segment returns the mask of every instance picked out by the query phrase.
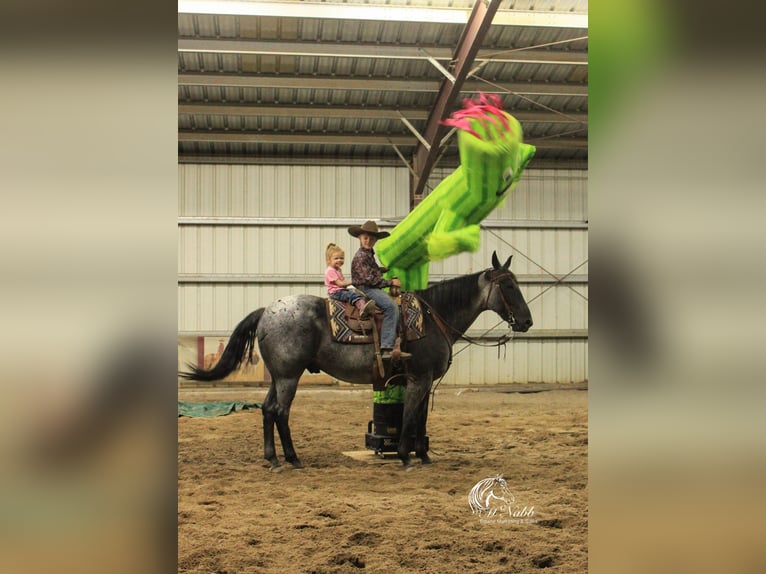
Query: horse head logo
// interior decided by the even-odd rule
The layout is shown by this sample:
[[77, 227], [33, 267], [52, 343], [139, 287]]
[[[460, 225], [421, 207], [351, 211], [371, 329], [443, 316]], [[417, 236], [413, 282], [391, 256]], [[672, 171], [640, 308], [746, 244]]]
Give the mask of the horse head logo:
[[502, 475], [497, 476], [484, 479], [478, 482], [471, 490], [469, 494], [469, 505], [473, 514], [483, 515], [491, 517], [498, 513], [510, 512], [515, 499]]

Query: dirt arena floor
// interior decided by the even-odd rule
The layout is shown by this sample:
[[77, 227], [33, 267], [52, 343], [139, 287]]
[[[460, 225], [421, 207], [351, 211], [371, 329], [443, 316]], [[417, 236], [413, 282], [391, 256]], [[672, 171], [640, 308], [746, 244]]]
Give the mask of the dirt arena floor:
[[[587, 480], [587, 390], [554, 390], [531, 393], [506, 392], [439, 387], [427, 425], [433, 465], [417, 465], [405, 473], [398, 458], [382, 458], [364, 449], [364, 437], [372, 412], [372, 390], [365, 388], [319, 388], [300, 386], [290, 415], [295, 448], [306, 468], [297, 471], [287, 464], [281, 472], [271, 472], [263, 458], [261, 410], [237, 412], [220, 418], [178, 418], [178, 571], [184, 573], [407, 573], [512, 573], [547, 572], [581, 574], [587, 572], [588, 485]], [[514, 498], [514, 513], [491, 517], [472, 514], [467, 495], [477, 482], [502, 473]], [[267, 389], [259, 388], [179, 390], [179, 401], [262, 401]]]

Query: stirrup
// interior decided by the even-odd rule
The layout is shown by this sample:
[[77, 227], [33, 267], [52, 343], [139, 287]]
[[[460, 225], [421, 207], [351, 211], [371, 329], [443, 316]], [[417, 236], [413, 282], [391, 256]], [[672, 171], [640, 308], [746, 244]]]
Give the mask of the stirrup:
[[[393, 360], [393, 349], [384, 349], [386, 350], [381, 349], [381, 358], [384, 360]], [[412, 357], [411, 353], [400, 351], [399, 353], [398, 360], [403, 360], [408, 359]]]

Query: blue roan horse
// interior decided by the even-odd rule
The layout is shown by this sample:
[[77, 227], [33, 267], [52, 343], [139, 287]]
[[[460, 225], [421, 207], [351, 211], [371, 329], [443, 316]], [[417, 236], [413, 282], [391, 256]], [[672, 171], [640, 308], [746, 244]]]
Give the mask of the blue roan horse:
[[[209, 381], [222, 379], [237, 368], [257, 337], [261, 355], [273, 380], [263, 404], [264, 456], [274, 469], [280, 465], [275, 449], [274, 428], [276, 424], [286, 461], [299, 469], [302, 465], [294, 449], [288, 422], [291, 405], [303, 370], [323, 371], [340, 380], [360, 384], [372, 384], [374, 355], [373, 344], [342, 344], [334, 341], [329, 325], [325, 299], [316, 296], [301, 294], [285, 297], [251, 313], [237, 325], [217, 365], [209, 370], [195, 368], [180, 376], [192, 380]], [[398, 454], [405, 468], [410, 466], [409, 454], [412, 450], [424, 463], [430, 463], [425, 446], [428, 397], [433, 381], [445, 374], [451, 363], [451, 348], [484, 310], [494, 311], [517, 332], [526, 332], [533, 324], [530, 312], [513, 273], [509, 270], [511, 257], [502, 266], [494, 252], [490, 269], [440, 282], [416, 294], [423, 303], [425, 336], [407, 344], [406, 350], [413, 355], [407, 362], [407, 386]]]

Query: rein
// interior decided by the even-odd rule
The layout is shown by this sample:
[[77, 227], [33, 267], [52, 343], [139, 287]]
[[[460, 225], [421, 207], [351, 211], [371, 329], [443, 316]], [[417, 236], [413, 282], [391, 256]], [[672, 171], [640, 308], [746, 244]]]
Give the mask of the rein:
[[[450, 346], [450, 366], [452, 359], [452, 347], [453, 343], [450, 337], [450, 333], [457, 335], [457, 340], [463, 339], [470, 344], [485, 347], [498, 347], [504, 345], [513, 338], [513, 334], [505, 334], [497, 338], [491, 343], [486, 343], [484, 339], [478, 339], [465, 335], [463, 332], [446, 322], [431, 304], [418, 295], [414, 296], [426, 307], [427, 311], [432, 317]], [[500, 279], [510, 276], [510, 273], [504, 273], [491, 278], [488, 293], [485, 301], [484, 308], [489, 310], [489, 301], [492, 294], [492, 290]], [[510, 306], [501, 289], [498, 289], [502, 303], [510, 319], [508, 322], [509, 330], [516, 321]]]
[[426, 308], [426, 313], [431, 315], [439, 330], [444, 337], [448, 344], [450, 356], [449, 357], [447, 369], [451, 366], [452, 360], [452, 347], [453, 343], [451, 340], [449, 331], [462, 335], [459, 330], [446, 323], [439, 313], [435, 310], [431, 304], [415, 293], [413, 291], [413, 294], [418, 301]]
[[457, 334], [457, 340], [461, 339], [471, 344], [484, 347], [491, 347], [504, 345], [513, 338], [512, 335], [505, 334], [493, 340], [493, 343], [485, 343], [483, 339], [477, 339], [466, 335], [460, 330], [446, 322], [436, 310], [426, 301], [419, 296], [415, 295], [419, 302], [426, 307], [426, 312], [431, 316], [450, 347], [450, 358], [448, 368], [452, 361], [452, 345], [455, 343], [450, 339], [450, 334]]
[[415, 297], [425, 308], [425, 312], [431, 316], [447, 343], [449, 354], [447, 367], [444, 372], [435, 385], [433, 383], [430, 390], [431, 398], [431, 410], [433, 413], [435, 402], [435, 392], [438, 387], [451, 366], [453, 359], [453, 343], [449, 334], [448, 329], [453, 331], [462, 336], [458, 330], [446, 323], [439, 313], [435, 310], [431, 304], [415, 293], [413, 293]]
[[[511, 335], [505, 334], [498, 338], [492, 343], [486, 343], [481, 340], [466, 336], [463, 332], [446, 322], [443, 318], [430, 303], [417, 294], [413, 292], [413, 294], [421, 304], [425, 307], [426, 313], [430, 315], [448, 344], [449, 356], [447, 368], [444, 373], [432, 388], [431, 393], [432, 397], [431, 406], [433, 412], [434, 405], [435, 391], [451, 366], [453, 359], [453, 342], [451, 339], [450, 332], [457, 335], [457, 340], [463, 339], [469, 343], [484, 347], [498, 347], [503, 346], [514, 337]], [[489, 310], [489, 300], [492, 294], [492, 290], [499, 279], [510, 276], [510, 273], [503, 273], [490, 279], [490, 285], [484, 307]], [[510, 319], [508, 322], [510, 332], [511, 327], [514, 323], [515, 319], [510, 307], [500, 288], [499, 290], [500, 296], [504, 306]]]

